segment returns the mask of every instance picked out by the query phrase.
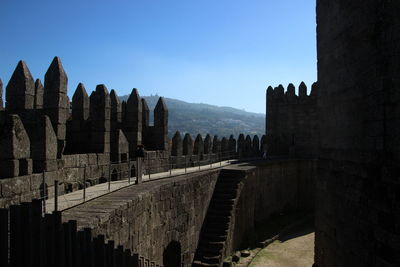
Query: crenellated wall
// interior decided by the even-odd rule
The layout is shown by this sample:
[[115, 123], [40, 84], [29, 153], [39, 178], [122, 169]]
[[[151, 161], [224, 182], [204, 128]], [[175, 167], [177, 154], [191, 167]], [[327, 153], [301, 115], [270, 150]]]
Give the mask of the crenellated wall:
[[[70, 102], [67, 95], [68, 79], [59, 58], [55, 57], [45, 75], [44, 86], [39, 79], [34, 80], [25, 61], [19, 62], [6, 88], [6, 104], [4, 109], [0, 98], [0, 186], [5, 189], [1, 196], [1, 207], [42, 196], [48, 191], [47, 197], [51, 197], [54, 190], [53, 186], [56, 179], [60, 182], [59, 195], [82, 188], [85, 179], [88, 186], [107, 181], [126, 178], [136, 174], [131, 168], [136, 165], [136, 152], [138, 145], [143, 144], [145, 149], [144, 174], [166, 171], [171, 168], [181, 168], [208, 164], [235, 156], [237, 151], [236, 142], [232, 135], [230, 139], [214, 137], [212, 141], [209, 135], [205, 143], [199, 134], [194, 142], [188, 133], [184, 139], [177, 135], [172, 141], [168, 140], [168, 109], [163, 98], [160, 98], [154, 110], [154, 125], [149, 125], [149, 109], [145, 100], [140, 97], [137, 89], [133, 89], [127, 101], [121, 102], [115, 90], [109, 91], [104, 84], [99, 84], [89, 96], [84, 85], [79, 83]], [[246, 145], [246, 153], [240, 157], [259, 156], [258, 137], [253, 140], [252, 150]], [[0, 97], [3, 85], [0, 80]]]
[[317, 83], [313, 84], [309, 95], [307, 95], [307, 86], [302, 82], [299, 86], [297, 96], [295, 92], [295, 85], [289, 84], [285, 93], [283, 85], [273, 88], [270, 85], [267, 90], [266, 120], [266, 137], [267, 151], [268, 155], [273, 157], [278, 156], [308, 157], [315, 158], [317, 155], [318, 139], [319, 132], [318, 127], [318, 117], [317, 102], [318, 94]]

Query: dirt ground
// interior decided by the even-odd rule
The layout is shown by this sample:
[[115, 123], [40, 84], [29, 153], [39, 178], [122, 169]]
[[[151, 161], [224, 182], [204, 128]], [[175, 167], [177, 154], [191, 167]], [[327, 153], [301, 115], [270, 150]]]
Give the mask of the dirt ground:
[[248, 267], [311, 267], [314, 262], [314, 232], [313, 228], [309, 227], [308, 228], [291, 233], [284, 236], [281, 239], [277, 240], [265, 248], [260, 251]]

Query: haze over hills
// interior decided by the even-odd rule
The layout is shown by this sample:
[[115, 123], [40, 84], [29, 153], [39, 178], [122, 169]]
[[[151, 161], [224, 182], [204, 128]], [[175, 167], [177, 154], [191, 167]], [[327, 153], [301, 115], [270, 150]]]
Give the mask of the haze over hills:
[[[198, 103], [190, 103], [175, 99], [169, 98], [164, 98], [166, 102], [169, 112], [169, 135], [171, 138], [178, 129], [181, 134], [190, 133], [194, 139], [199, 132], [203, 137], [207, 134], [229, 137], [232, 133], [236, 138], [240, 133], [252, 135], [259, 135], [260, 139], [265, 132], [265, 114], [248, 112], [230, 107], [221, 107], [213, 105]], [[153, 96], [143, 96], [147, 102], [150, 110], [151, 124], [153, 116], [153, 110], [159, 98], [158, 94]], [[126, 95], [119, 98], [122, 100], [127, 100], [128, 96]]]

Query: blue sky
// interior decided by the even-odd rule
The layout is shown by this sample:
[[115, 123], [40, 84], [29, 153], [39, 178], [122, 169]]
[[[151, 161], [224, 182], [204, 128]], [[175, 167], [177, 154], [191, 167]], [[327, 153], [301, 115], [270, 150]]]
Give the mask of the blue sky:
[[119, 95], [128, 94], [134, 88], [138, 88], [141, 95], [157, 94], [190, 102], [229, 106], [254, 112], [265, 113], [265, 89], [270, 85], [294, 83], [297, 87], [302, 80], [309, 85], [316, 80], [315, 1], [307, 0], [134, 0], [127, 1], [109, 0], [84, 1], [68, 0], [0, 0], [0, 76], [5, 87], [19, 59], [26, 61], [34, 77], [42, 79], [53, 57], [57, 55], [61, 58], [69, 79], [69, 93], [71, 97], [79, 82], [83, 82], [88, 91], [92, 91], [97, 84], [105, 83], [109, 90], [116, 89]]

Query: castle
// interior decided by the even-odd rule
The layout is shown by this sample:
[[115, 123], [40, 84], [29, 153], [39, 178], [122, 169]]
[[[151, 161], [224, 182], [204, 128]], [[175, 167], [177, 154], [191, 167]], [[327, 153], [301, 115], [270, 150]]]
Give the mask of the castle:
[[[6, 87], [6, 101], [0, 100], [0, 177], [4, 190], [0, 202], [2, 207], [39, 197], [52, 196], [54, 191], [54, 180], [59, 180], [59, 194], [71, 192], [78, 189], [107, 181], [111, 175], [113, 180], [117, 180], [135, 175], [137, 145], [144, 145], [146, 150], [144, 173], [154, 173], [180, 167], [190, 166], [202, 161], [205, 165], [207, 160], [218, 161], [221, 156], [225, 157], [239, 153], [241, 157], [260, 156], [262, 149], [258, 137], [239, 135], [237, 149], [236, 140], [232, 135], [228, 138], [208, 135], [203, 139], [199, 133], [194, 140], [187, 132], [183, 138], [177, 131], [171, 141], [168, 138], [168, 108], [161, 96], [154, 110], [154, 124], [150, 126], [150, 111], [145, 99], [140, 97], [137, 89], [133, 89], [127, 101], [120, 101], [115, 90], [108, 91], [104, 84], [97, 85], [95, 90], [89, 96], [83, 84], [79, 83], [70, 102], [67, 92], [68, 79], [59, 58], [55, 57], [45, 75], [44, 84], [38, 79], [34, 80], [25, 62], [19, 62]], [[16, 188], [14, 184], [30, 182], [29, 186]], [[0, 83], [0, 94], [2, 97], [2, 83]], [[83, 185], [84, 177], [87, 184]]]
[[[315, 265], [320, 267], [353, 266], [400, 266], [400, 221], [399, 174], [400, 152], [399, 123], [400, 81], [399, 77], [400, 1], [377, 0], [331, 1], [317, 0], [317, 27], [318, 81], [307, 96], [305, 84], [300, 84], [298, 97], [292, 84], [285, 91], [282, 86], [267, 88], [267, 135], [260, 141], [272, 160], [156, 181], [127, 188], [102, 199], [96, 199], [64, 212], [65, 219], [76, 219], [80, 228], [90, 229], [160, 263], [165, 257], [168, 266], [222, 266], [221, 257], [227, 256], [247, 242], [257, 224], [267, 221], [273, 213], [305, 209], [312, 210], [315, 217]], [[1, 176], [10, 178], [0, 180], [3, 206], [38, 197], [42, 179], [48, 181], [62, 176], [65, 184], [72, 183], [72, 177], [80, 177], [84, 166], [89, 177], [100, 177], [112, 167], [127, 171], [132, 167], [136, 144], [149, 142], [143, 136], [152, 136], [152, 143], [146, 146], [159, 150], [149, 151], [147, 156], [157, 164], [168, 156], [165, 129], [167, 124], [166, 107], [162, 100], [158, 106], [159, 120], [152, 128], [148, 127], [137, 92], [119, 109], [118, 101], [114, 101], [114, 114], [110, 98], [104, 86], [99, 86], [89, 99], [82, 87], [72, 108], [85, 131], [72, 144], [68, 137], [79, 135], [67, 118], [69, 108], [66, 93], [66, 76], [57, 57], [46, 75], [44, 88], [38, 81], [35, 85], [24, 63], [20, 63], [7, 88], [7, 99], [14, 102], [1, 113]], [[204, 157], [215, 157], [215, 152], [235, 147], [234, 137], [222, 142], [210, 136], [197, 138], [193, 147], [193, 139], [187, 134], [184, 138], [177, 132], [171, 144], [171, 158], [188, 155], [194, 160]], [[259, 140], [239, 135], [234, 154], [244, 155], [258, 149]], [[173, 164], [188, 164], [184, 156], [180, 163], [177, 159]], [[177, 261], [178, 265], [168, 264], [169, 258]], [[4, 221], [2, 229], [8, 229], [8, 220]], [[8, 258], [8, 249], [3, 249], [3, 255]], [[111, 163], [111, 153], [117, 162]], [[142, 117], [138, 115], [141, 105]], [[15, 229], [24, 229], [19, 224]]]

